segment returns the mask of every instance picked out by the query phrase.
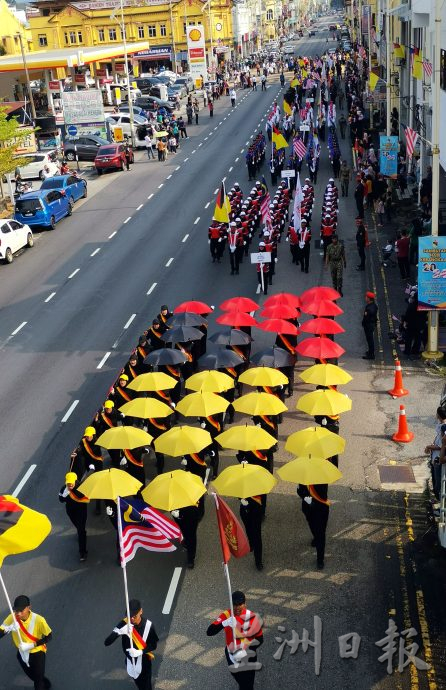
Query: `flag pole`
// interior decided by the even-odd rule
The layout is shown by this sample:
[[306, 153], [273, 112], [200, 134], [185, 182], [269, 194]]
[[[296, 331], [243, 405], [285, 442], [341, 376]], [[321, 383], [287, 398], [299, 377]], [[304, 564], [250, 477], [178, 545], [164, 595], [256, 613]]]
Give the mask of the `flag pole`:
[[[126, 610], [128, 623], [128, 630], [131, 650], [134, 646], [130, 628], [131, 624], [130, 619], [130, 613], [129, 602], [128, 587], [126, 567], [126, 562], [123, 553], [122, 521], [121, 518], [121, 505], [120, 498], [118, 495], [117, 500], [117, 507], [119, 546], [121, 565], [123, 573], [124, 586]], [[132, 664], [135, 668], [135, 660], [132, 656]]]
[[[13, 610], [12, 604], [7, 591], [1, 572], [1, 567], [0, 569], [0, 581], [7, 603], [9, 609], [12, 616], [13, 621], [15, 622], [16, 620], [15, 614]], [[24, 642], [23, 641], [21, 635], [20, 627], [16, 630], [20, 643]]]
[[[223, 568], [225, 576], [228, 589], [228, 593], [230, 606], [230, 611], [233, 622], [232, 629], [233, 637], [234, 651], [237, 645], [236, 640], [236, 630], [233, 605], [232, 600], [232, 591], [230, 579], [229, 570], [225, 557], [224, 552], [224, 546], [222, 540], [221, 533], [219, 527], [219, 532], [220, 542], [222, 550], [223, 560]], [[211, 492], [215, 503], [218, 523], [219, 521], [219, 504], [217, 495], [215, 492]]]

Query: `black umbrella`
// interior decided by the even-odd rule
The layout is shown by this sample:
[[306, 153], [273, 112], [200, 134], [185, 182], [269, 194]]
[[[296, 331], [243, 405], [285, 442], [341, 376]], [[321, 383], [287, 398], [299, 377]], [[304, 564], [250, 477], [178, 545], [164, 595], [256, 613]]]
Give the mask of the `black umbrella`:
[[251, 336], [244, 332], [238, 329], [226, 329], [215, 332], [207, 340], [217, 345], [241, 346], [248, 345], [252, 340]]
[[282, 348], [273, 346], [275, 347], [268, 348], [258, 352], [251, 357], [251, 362], [255, 364], [276, 368], [293, 366], [295, 362], [295, 358], [288, 352]]
[[152, 351], [144, 360], [144, 364], [153, 366], [164, 365], [169, 365], [173, 366], [183, 364], [185, 363], [187, 358], [180, 350], [168, 348], [163, 348]]
[[216, 348], [201, 356], [198, 360], [198, 366], [202, 369], [220, 369], [230, 367], [234, 367], [244, 363], [244, 359], [231, 350], [220, 348]]
[[166, 331], [161, 337], [164, 342], [177, 343], [184, 343], [192, 341], [199, 340], [205, 335], [196, 328], [185, 326], [177, 326]]
[[207, 325], [207, 321], [201, 316], [197, 314], [188, 312], [184, 312], [180, 313], [174, 314], [167, 320], [167, 326], [170, 328], [181, 326], [194, 327], [198, 327], [203, 325]]

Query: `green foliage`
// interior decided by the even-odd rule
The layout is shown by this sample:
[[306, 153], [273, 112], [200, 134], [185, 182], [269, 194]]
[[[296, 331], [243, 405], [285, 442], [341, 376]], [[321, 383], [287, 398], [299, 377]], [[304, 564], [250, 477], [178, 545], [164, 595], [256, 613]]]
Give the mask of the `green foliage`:
[[15, 118], [7, 120], [6, 109], [0, 106], [0, 175], [2, 176], [7, 173], [13, 172], [17, 166], [26, 164], [26, 159], [15, 157], [15, 150], [35, 131], [31, 128], [25, 128], [20, 126]]

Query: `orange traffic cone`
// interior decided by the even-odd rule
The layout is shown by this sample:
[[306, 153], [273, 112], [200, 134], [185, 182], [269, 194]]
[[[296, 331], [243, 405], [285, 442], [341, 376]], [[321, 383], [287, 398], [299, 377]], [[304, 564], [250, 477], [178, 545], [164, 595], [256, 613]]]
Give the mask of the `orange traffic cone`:
[[414, 434], [408, 430], [405, 408], [404, 405], [400, 405], [400, 409], [398, 429], [396, 433], [392, 436], [392, 440], [396, 442], [404, 443], [408, 443], [412, 441], [414, 437]]
[[409, 391], [403, 388], [402, 368], [400, 362], [397, 358], [395, 361], [395, 371], [394, 384], [393, 389], [387, 392], [394, 398], [401, 397], [409, 394]]

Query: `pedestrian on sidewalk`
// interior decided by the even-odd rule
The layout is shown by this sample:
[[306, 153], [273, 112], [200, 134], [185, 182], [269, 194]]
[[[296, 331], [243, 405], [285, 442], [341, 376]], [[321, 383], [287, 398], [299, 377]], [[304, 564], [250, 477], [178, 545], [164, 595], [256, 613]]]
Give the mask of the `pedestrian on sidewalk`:
[[370, 291], [366, 291], [366, 303], [362, 321], [362, 325], [366, 338], [368, 349], [364, 356], [363, 354], [363, 359], [371, 360], [375, 360], [375, 352], [374, 333], [377, 323], [378, 309], [375, 301], [376, 297], [374, 293]]
[[339, 243], [337, 234], [333, 234], [331, 242], [327, 248], [326, 255], [325, 264], [330, 267], [333, 287], [336, 290], [343, 296], [342, 288], [343, 284], [343, 269], [346, 268], [346, 260], [344, 246]]
[[410, 249], [410, 240], [407, 234], [407, 230], [403, 229], [399, 238], [397, 239], [396, 244], [397, 261], [401, 276], [402, 279], [409, 279], [410, 277], [409, 251]]
[[199, 106], [198, 101], [195, 97], [193, 104], [193, 110], [195, 117], [195, 124], [198, 125], [199, 111]]
[[266, 91], [266, 88], [267, 78], [265, 74], [262, 74], [261, 79], [261, 89], [262, 91]]
[[154, 159], [154, 153], [152, 147], [152, 138], [149, 133], [147, 133], [144, 138], [147, 154], [148, 159]]
[[365, 271], [365, 258], [366, 236], [365, 225], [360, 221], [357, 227], [356, 238], [357, 249], [359, 254], [360, 262], [356, 269], [358, 271]]
[[31, 603], [29, 597], [25, 595], [19, 595], [15, 600], [13, 606], [14, 616], [10, 613], [0, 626], [0, 639], [11, 632], [13, 642], [17, 649], [17, 659], [26, 676], [33, 681], [35, 690], [45, 690], [51, 687], [51, 682], [45, 676], [45, 669], [47, 644], [52, 638], [52, 632], [45, 619], [40, 615], [31, 611]]
[[181, 138], [188, 138], [186, 127], [186, 125], [182, 116], [180, 116], [177, 121], [178, 126]]
[[186, 107], [187, 121], [190, 126], [192, 124], [193, 112], [193, 107], [191, 102], [188, 102]]
[[357, 183], [354, 194], [356, 204], [357, 208], [357, 214], [359, 218], [364, 219], [364, 186], [362, 180], [359, 175], [357, 178]]
[[385, 207], [383, 197], [381, 197], [377, 200], [376, 207], [376, 211], [378, 218], [378, 227], [383, 227], [384, 223], [384, 219]]
[[209, 100], [208, 105], [209, 110], [209, 114], [211, 118], [213, 117], [214, 109], [213, 101], [211, 100]]
[[132, 152], [128, 143], [126, 143], [125, 146], [124, 152], [125, 158], [125, 162], [127, 170], [128, 172], [130, 169], [130, 165], [132, 154]]
[[235, 107], [236, 99], [236, 92], [234, 88], [232, 90], [231, 88], [230, 94], [231, 106], [234, 107]]

